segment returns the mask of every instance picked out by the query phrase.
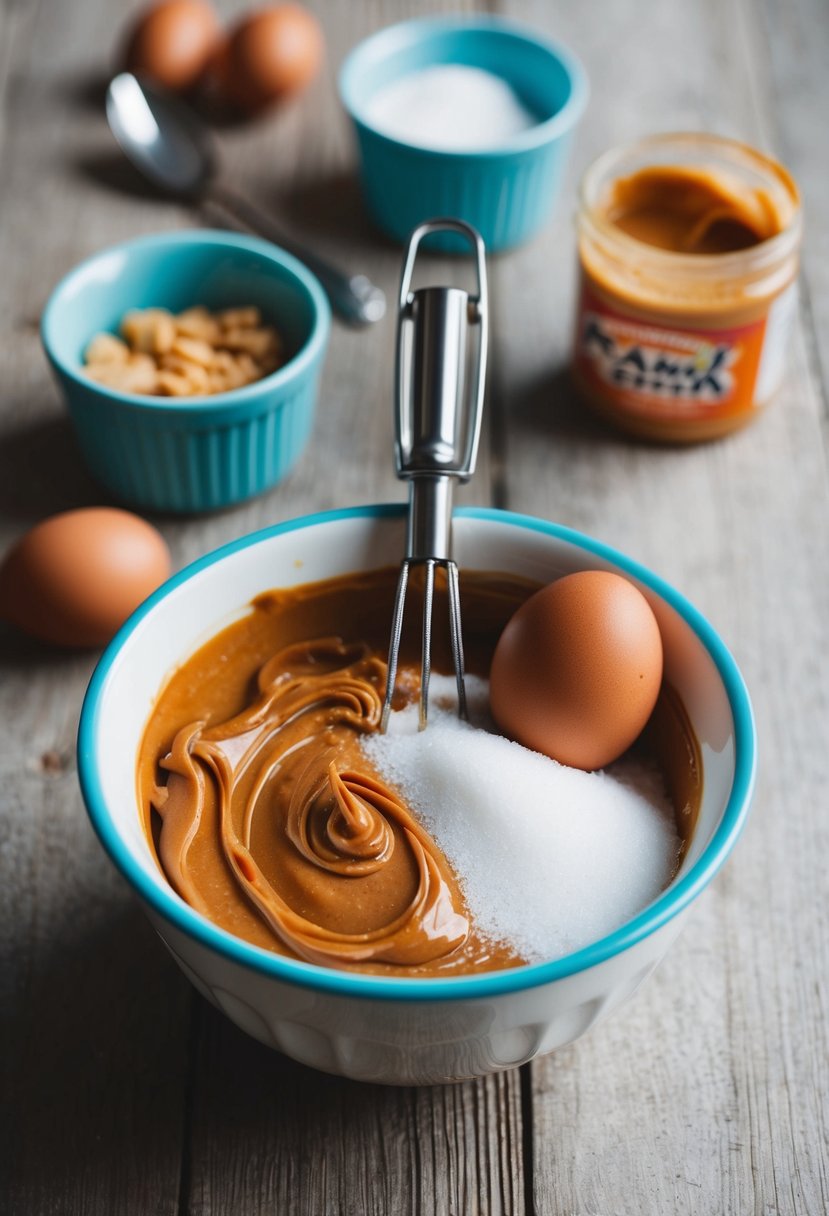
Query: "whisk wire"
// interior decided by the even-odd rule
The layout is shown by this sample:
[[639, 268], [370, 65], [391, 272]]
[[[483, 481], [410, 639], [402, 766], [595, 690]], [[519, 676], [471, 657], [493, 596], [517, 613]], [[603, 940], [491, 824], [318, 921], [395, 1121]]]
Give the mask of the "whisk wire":
[[448, 586], [450, 639], [454, 669], [456, 678], [459, 716], [464, 720], [468, 719], [465, 682], [464, 657], [462, 638], [460, 597], [458, 568], [454, 561], [448, 561], [446, 565]]
[[421, 683], [419, 710], [419, 730], [424, 730], [427, 726], [429, 685], [431, 672], [431, 640], [435, 569], [435, 560], [427, 559], [424, 564], [425, 568], [424, 598], [422, 620]]
[[385, 733], [388, 726], [396, 679], [403, 624], [406, 594], [409, 572], [409, 563], [407, 558], [401, 564], [395, 598], [388, 658], [386, 689], [380, 724], [380, 732]]

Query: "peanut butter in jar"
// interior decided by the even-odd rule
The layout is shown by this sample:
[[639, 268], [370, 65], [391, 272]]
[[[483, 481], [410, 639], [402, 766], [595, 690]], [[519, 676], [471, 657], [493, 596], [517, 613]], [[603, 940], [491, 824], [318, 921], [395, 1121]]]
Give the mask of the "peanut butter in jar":
[[783, 376], [788, 335], [796, 307], [796, 284], [802, 223], [798, 188], [781, 165], [744, 145], [712, 135], [658, 135], [602, 155], [588, 171], [582, 183], [578, 224], [580, 281], [573, 354], [573, 374], [584, 400], [605, 418], [637, 436], [671, 442], [692, 442], [727, 434], [754, 418], [775, 394]]

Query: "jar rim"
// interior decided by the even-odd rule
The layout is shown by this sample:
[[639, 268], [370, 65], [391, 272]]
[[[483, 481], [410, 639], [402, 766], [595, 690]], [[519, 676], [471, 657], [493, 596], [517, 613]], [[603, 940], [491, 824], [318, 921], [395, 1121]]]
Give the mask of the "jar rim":
[[[631, 257], [646, 258], [655, 270], [675, 271], [679, 269], [693, 277], [727, 273], [744, 274], [749, 271], [759, 273], [783, 260], [797, 250], [802, 234], [802, 204], [799, 190], [792, 176], [781, 163], [740, 141], [706, 132], [669, 132], [646, 136], [635, 141], [608, 149], [592, 162], [582, 176], [579, 191], [579, 218]], [[640, 240], [623, 230], [599, 210], [596, 196], [599, 184], [611, 176], [612, 167], [639, 156], [643, 158], [642, 168], [647, 167], [647, 152], [684, 146], [690, 151], [716, 153], [731, 158], [733, 167], [750, 167], [787, 193], [792, 212], [787, 224], [780, 232], [746, 249], [719, 253], [686, 253], [663, 249]], [[656, 160], [651, 163], [678, 163]]]

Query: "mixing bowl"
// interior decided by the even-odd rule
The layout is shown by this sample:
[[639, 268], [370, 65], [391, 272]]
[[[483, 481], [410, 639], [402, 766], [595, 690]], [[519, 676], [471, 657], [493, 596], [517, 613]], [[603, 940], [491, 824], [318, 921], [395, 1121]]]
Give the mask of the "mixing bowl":
[[667, 889], [641, 913], [609, 935], [563, 958], [504, 971], [453, 978], [407, 979], [330, 970], [282, 957], [239, 940], [205, 919], [179, 898], [164, 878], [144, 835], [136, 793], [137, 749], [155, 697], [169, 672], [264, 590], [398, 564], [405, 539], [405, 510], [401, 507], [359, 507], [290, 521], [241, 539], [196, 562], [167, 583], [134, 614], [107, 649], [93, 677], [83, 709], [78, 750], [81, 785], [91, 821], [111, 859], [134, 890], [167, 947], [198, 990], [250, 1035], [308, 1065], [361, 1080], [400, 1084], [444, 1082], [513, 1067], [575, 1039], [631, 995], [658, 964], [685, 921], [693, 903], [729, 855], [746, 817], [754, 779], [755, 735], [750, 702], [736, 665], [714, 630], [684, 598], [648, 570], [598, 542], [549, 522], [477, 507], [455, 513], [454, 550], [461, 568], [507, 572], [543, 582], [580, 569], [611, 569], [638, 583], [657, 615], [663, 637], [666, 676], [680, 695], [702, 751], [704, 787], [697, 825], [679, 871]]
[[[561, 187], [571, 136], [587, 101], [586, 75], [574, 53], [525, 26], [496, 16], [454, 16], [411, 20], [382, 29], [359, 44], [345, 60], [339, 78], [340, 96], [354, 126], [360, 155], [362, 184], [368, 208], [378, 225], [400, 242], [422, 221], [437, 216], [456, 217], [473, 225], [481, 234], [490, 252], [506, 249], [528, 240], [548, 219]], [[371, 103], [381, 89], [409, 73], [447, 63], [482, 69], [506, 81], [525, 105], [538, 116], [537, 124], [486, 150], [450, 151], [421, 146], [383, 133], [372, 116]], [[449, 235], [431, 239], [445, 249], [466, 248]]]
[[[227, 232], [204, 230], [153, 235], [104, 249], [75, 268], [56, 286], [43, 315], [41, 333], [44, 348], [65, 398], [83, 456], [96, 478], [125, 503], [157, 510], [192, 512], [224, 507], [264, 491], [287, 473], [302, 453], [312, 429], [318, 385], [330, 327], [330, 307], [316, 278], [296, 259], [264, 240]], [[129, 310], [161, 306], [177, 313], [196, 304], [215, 310], [254, 304], [282, 336], [287, 360], [277, 371], [252, 384], [215, 395], [180, 398], [142, 395], [118, 391], [93, 381], [83, 373], [83, 352], [98, 331], [117, 332], [121, 320]]]

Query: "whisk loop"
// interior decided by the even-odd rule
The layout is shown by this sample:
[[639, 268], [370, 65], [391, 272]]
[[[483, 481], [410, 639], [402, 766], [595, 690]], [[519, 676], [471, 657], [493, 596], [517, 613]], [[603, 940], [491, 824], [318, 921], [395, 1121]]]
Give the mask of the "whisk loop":
[[[387, 730], [395, 687], [410, 571], [415, 564], [424, 568], [419, 725], [422, 730], [427, 724], [432, 641], [432, 620], [436, 567], [443, 567], [447, 576], [450, 642], [458, 692], [458, 715], [467, 717], [458, 568], [451, 556], [452, 482], [466, 482], [474, 471], [481, 428], [488, 330], [485, 249], [480, 235], [471, 226], [454, 219], [436, 219], [420, 225], [410, 238], [401, 280], [397, 336], [395, 461], [398, 478], [410, 481], [406, 552], [400, 568], [391, 628], [386, 691], [380, 729]], [[457, 232], [470, 241], [476, 256], [478, 295], [457, 288], [436, 286], [411, 291], [410, 286], [419, 243], [432, 232]]]

